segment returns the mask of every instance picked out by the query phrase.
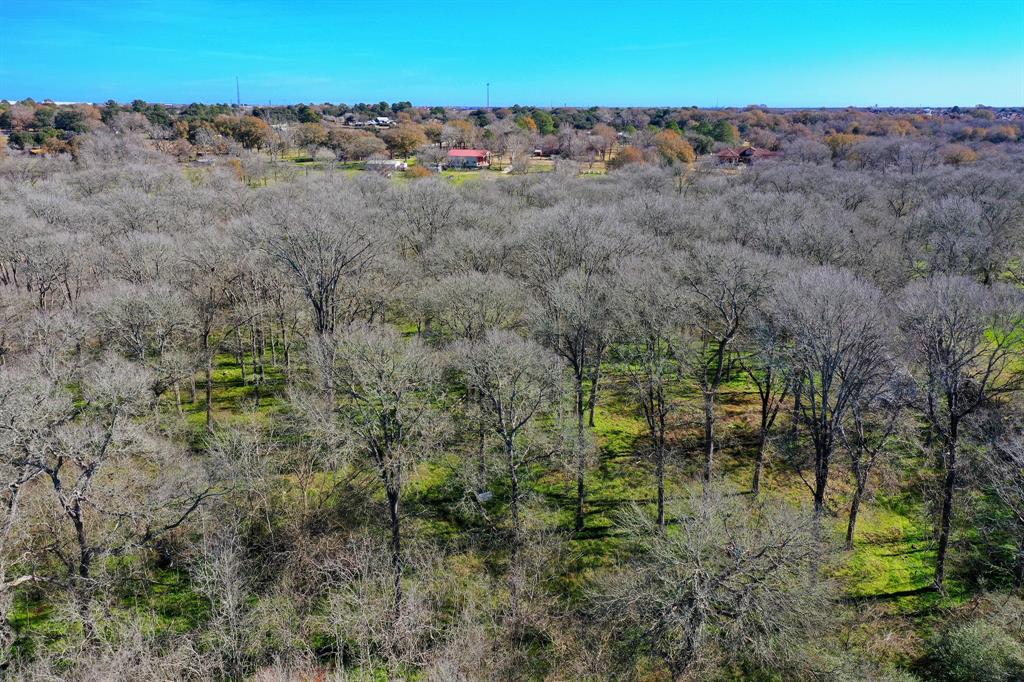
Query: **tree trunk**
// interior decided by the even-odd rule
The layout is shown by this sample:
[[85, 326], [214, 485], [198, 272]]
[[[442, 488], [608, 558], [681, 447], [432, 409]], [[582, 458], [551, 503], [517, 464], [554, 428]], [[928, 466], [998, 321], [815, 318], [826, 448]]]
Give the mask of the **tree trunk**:
[[578, 458], [577, 487], [577, 496], [575, 514], [575, 529], [578, 533], [583, 530], [585, 526], [584, 511], [585, 486], [583, 470], [585, 466], [585, 455], [581, 452]]
[[575, 532], [581, 532], [585, 528], [584, 509], [585, 488], [584, 477], [586, 464], [584, 420], [584, 392], [581, 372], [576, 375], [576, 400], [577, 436], [577, 494], [575, 514]]
[[513, 530], [513, 549], [517, 548], [520, 542], [521, 532], [521, 526], [519, 510], [519, 485], [514, 451], [512, 445], [508, 443], [506, 445], [506, 457], [509, 475], [510, 487], [510, 512], [512, 520]]
[[814, 501], [814, 513], [816, 518], [820, 519], [825, 511], [825, 498], [831, 457], [831, 453], [828, 447], [822, 442], [815, 442], [815, 478]]
[[75, 597], [87, 639], [93, 640], [96, 635], [92, 620], [89, 615], [89, 606], [91, 599], [89, 582], [91, 570], [92, 551], [88, 545], [81, 507], [76, 503], [73, 507], [67, 510], [75, 529], [79, 553], [78, 564], [76, 568], [77, 575], [74, 577]]
[[274, 329], [273, 319], [271, 319], [268, 324], [267, 328], [269, 345], [271, 357], [271, 365], [278, 368], [277, 347], [277, 341]]
[[81, 514], [81, 509], [79, 508], [72, 513], [72, 521], [75, 528], [77, 541], [79, 548], [79, 558], [77, 570], [78, 577], [83, 581], [87, 581], [90, 576], [91, 564], [91, 552], [88, 546], [84, 524]]
[[706, 488], [711, 482], [713, 471], [714, 441], [714, 401], [713, 394], [707, 391], [704, 394], [704, 437], [705, 439], [703, 481]]
[[793, 447], [796, 448], [796, 443], [799, 437], [799, 426], [802, 409], [802, 395], [803, 385], [801, 380], [796, 386], [794, 390], [793, 401], [793, 406], [791, 415], [790, 432], [790, 439]]
[[856, 523], [866, 481], [862, 481], [860, 476], [858, 476], [854, 493], [851, 503], [845, 542], [845, 549], [850, 550], [854, 549], [854, 536]]
[[213, 363], [212, 353], [208, 349], [206, 357], [205, 377], [206, 381], [205, 391], [206, 403], [206, 427], [208, 431], [213, 432], [212, 401], [212, 385]]
[[401, 614], [402, 592], [402, 586], [401, 582], [403, 570], [403, 565], [401, 553], [400, 512], [399, 506], [400, 500], [400, 492], [389, 485], [386, 491], [390, 516], [391, 532], [391, 547], [393, 572], [394, 600], [393, 608], [396, 622]]
[[241, 337], [241, 327], [235, 329], [236, 353], [236, 358], [240, 369], [241, 381], [243, 386], [246, 385], [246, 374], [244, 358], [244, 349]]
[[657, 523], [659, 528], [663, 533], [666, 527], [665, 510], [665, 451], [663, 445], [659, 444], [657, 448], [656, 459], [657, 493]]
[[1024, 586], [1024, 528], [1020, 528], [1021, 536], [1018, 542], [1018, 546], [1015, 569], [1014, 576], [1014, 585], [1016, 589]]
[[755, 465], [751, 491], [753, 496], [759, 495], [764, 466], [765, 452], [767, 444], [767, 430], [763, 424], [759, 431], [758, 446], [755, 461]]
[[520, 593], [520, 577], [518, 573], [518, 566], [520, 558], [520, 550], [522, 542], [522, 534], [519, 504], [520, 493], [514, 446], [512, 440], [506, 440], [505, 446], [506, 460], [508, 470], [510, 487], [510, 513], [512, 521], [512, 535], [509, 560], [509, 587], [512, 612], [515, 616], [513, 627], [518, 628], [519, 601]]
[[259, 319], [256, 319], [250, 329], [251, 333], [250, 338], [252, 351], [254, 395], [258, 406], [261, 396], [261, 389], [264, 378], [264, 346], [262, 326], [257, 324]]
[[599, 384], [601, 377], [601, 357], [603, 354], [603, 348], [597, 353], [597, 363], [593, 374], [588, 405], [588, 424], [591, 429], [595, 427], [594, 417], [599, 388]]
[[945, 567], [950, 537], [953, 508], [953, 499], [956, 481], [956, 466], [958, 439], [958, 420], [952, 418], [950, 426], [950, 435], [948, 445], [948, 456], [944, 463], [945, 469], [945, 474], [943, 486], [943, 495], [941, 512], [934, 584], [936, 589], [944, 592]]
[[289, 384], [291, 384], [291, 367], [290, 342], [287, 329], [282, 319], [282, 350], [284, 358], [286, 378]]

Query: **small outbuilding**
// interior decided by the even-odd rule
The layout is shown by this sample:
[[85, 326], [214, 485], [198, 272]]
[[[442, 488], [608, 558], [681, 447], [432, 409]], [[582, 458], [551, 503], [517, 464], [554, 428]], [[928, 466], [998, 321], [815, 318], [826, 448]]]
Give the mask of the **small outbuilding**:
[[446, 166], [450, 168], [465, 168], [469, 169], [486, 167], [489, 166], [489, 160], [490, 152], [482, 149], [450, 149], [447, 156]]
[[403, 171], [408, 169], [407, 163], [402, 161], [393, 159], [372, 158], [365, 161], [365, 166], [367, 170], [389, 171]]

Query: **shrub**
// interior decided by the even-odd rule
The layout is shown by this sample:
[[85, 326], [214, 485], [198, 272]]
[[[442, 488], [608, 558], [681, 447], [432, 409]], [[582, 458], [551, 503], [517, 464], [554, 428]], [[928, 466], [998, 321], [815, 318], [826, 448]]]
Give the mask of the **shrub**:
[[29, 131], [16, 130], [11, 133], [9, 140], [9, 145], [18, 149], [26, 149], [35, 145], [35, 135]]
[[623, 146], [608, 164], [609, 168], [619, 168], [636, 163], [642, 163], [644, 159], [642, 151], [634, 146]]
[[690, 163], [695, 160], [696, 154], [692, 146], [679, 134], [671, 130], [665, 130], [654, 136], [654, 142], [659, 153], [667, 163], [672, 163], [676, 162], [685, 163]]
[[1024, 647], [998, 626], [982, 620], [976, 620], [948, 630], [934, 641], [931, 648], [932, 671], [937, 678], [951, 682], [1006, 682], [1024, 677]]
[[957, 144], [953, 144], [946, 147], [943, 153], [943, 162], [948, 165], [958, 166], [976, 162], [978, 158], [977, 154], [971, 148], [964, 145]]
[[430, 170], [424, 166], [420, 165], [413, 165], [408, 168], [406, 172], [407, 177], [414, 178], [422, 178], [431, 176], [432, 174]]

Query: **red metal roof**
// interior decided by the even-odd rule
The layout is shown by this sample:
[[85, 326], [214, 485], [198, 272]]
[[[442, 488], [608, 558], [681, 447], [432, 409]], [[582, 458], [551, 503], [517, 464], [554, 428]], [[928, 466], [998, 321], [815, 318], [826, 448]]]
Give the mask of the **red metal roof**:
[[460, 157], [485, 157], [489, 155], [488, 150], [476, 149], [450, 149], [447, 156]]

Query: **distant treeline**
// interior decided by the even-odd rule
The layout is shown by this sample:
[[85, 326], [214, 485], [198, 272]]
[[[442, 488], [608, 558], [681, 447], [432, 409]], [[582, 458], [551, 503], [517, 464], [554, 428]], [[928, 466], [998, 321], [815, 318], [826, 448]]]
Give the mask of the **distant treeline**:
[[1024, 108], [969, 107], [876, 109], [870, 108], [773, 109], [761, 106], [718, 109], [691, 107], [543, 107], [520, 106], [483, 108], [417, 107], [406, 101], [390, 103], [259, 105], [202, 104], [172, 105], [145, 102], [90, 104], [59, 104], [27, 100], [0, 103], [0, 127], [10, 148], [46, 154], [75, 153], [75, 137], [93, 130], [145, 130], [152, 138], [177, 144], [176, 154], [183, 160], [193, 158], [199, 149], [226, 154], [230, 145], [269, 152], [297, 149], [333, 151], [339, 161], [354, 161], [385, 154], [404, 158], [424, 150], [466, 146], [484, 147], [513, 161], [530, 151], [586, 162], [629, 162], [687, 163], [728, 146], [747, 145], [774, 151], [793, 148], [802, 156], [828, 154], [835, 162], [877, 160], [893, 155], [877, 148], [882, 142], [925, 143], [935, 157], [953, 164], [970, 163], [1001, 145], [1019, 143], [1024, 125]]

